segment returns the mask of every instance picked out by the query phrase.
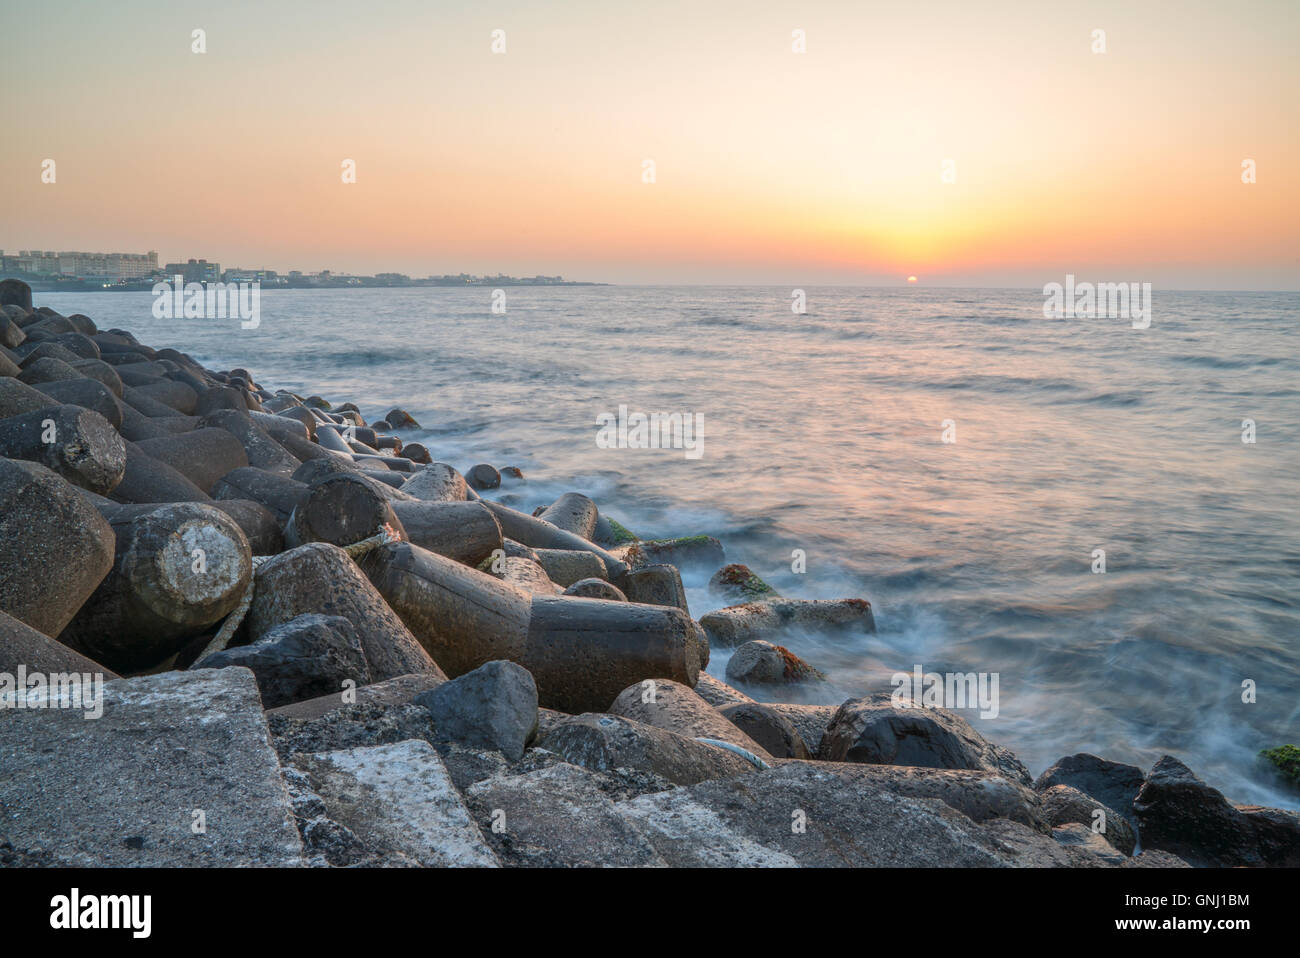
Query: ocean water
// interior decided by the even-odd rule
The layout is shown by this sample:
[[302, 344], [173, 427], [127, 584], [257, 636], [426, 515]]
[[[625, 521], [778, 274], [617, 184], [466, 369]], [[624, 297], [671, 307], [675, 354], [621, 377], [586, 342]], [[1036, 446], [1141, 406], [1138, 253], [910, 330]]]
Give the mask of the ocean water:
[[[782, 699], [830, 703], [888, 685], [897, 671], [998, 673], [999, 715], [964, 714], [993, 741], [1013, 748], [1035, 775], [1063, 755], [1084, 750], [1144, 767], [1171, 753], [1234, 800], [1300, 807], [1257, 770], [1255, 752], [1300, 738], [1300, 293], [1155, 292], [1151, 328], [1136, 331], [1126, 319], [1045, 320], [1038, 290], [808, 288], [806, 314], [792, 313], [790, 288], [507, 288], [505, 314], [492, 314], [490, 289], [266, 291], [257, 330], [230, 320], [155, 320], [149, 293], [37, 294], [37, 303], [132, 330], [145, 343], [182, 349], [212, 368], [248, 367], [262, 385], [356, 402], [369, 420], [400, 404], [419, 420], [434, 456], [464, 469], [478, 462], [521, 466], [529, 481], [502, 492], [526, 510], [578, 489], [642, 537], [709, 533], [788, 597], [870, 599], [879, 633], [854, 637], [785, 636], [783, 643], [829, 675], [827, 684], [778, 692]], [[602, 449], [596, 444], [598, 414], [636, 411], [704, 415], [703, 454], [692, 460], [681, 450]], [[724, 604], [704, 588], [708, 576], [686, 577], [695, 616]], [[728, 652], [717, 648], [709, 671], [722, 677]], [[806, 573], [792, 572], [793, 550], [806, 553]], [[1096, 549], [1105, 550], [1106, 572], [1093, 572]], [[1242, 442], [1246, 419], [1255, 422], [1255, 443]], [[955, 443], [941, 441], [946, 419], [955, 426]]]

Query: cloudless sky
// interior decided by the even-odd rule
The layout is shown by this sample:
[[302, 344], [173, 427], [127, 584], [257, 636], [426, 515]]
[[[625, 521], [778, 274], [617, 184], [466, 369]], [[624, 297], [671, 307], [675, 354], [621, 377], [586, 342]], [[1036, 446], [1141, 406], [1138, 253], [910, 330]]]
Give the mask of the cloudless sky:
[[[562, 274], [569, 278], [636, 283], [898, 283], [915, 273], [923, 284], [1038, 286], [1065, 276], [1189, 288], [1300, 289], [1300, 3], [1295, 0], [1068, 2], [615, 2], [75, 2], [0, 3], [5, 134], [0, 154], [0, 248], [159, 252], [163, 261], [202, 256], [229, 266], [354, 272]], [[1256, 161], [1258, 183], [1242, 184], [1242, 160]], [[41, 183], [41, 162], [56, 160], [57, 183]], [[207, 53], [191, 53], [193, 29], [206, 30]], [[342, 160], [356, 161], [357, 183], [341, 183]], [[492, 30], [505, 30], [506, 53], [492, 53]], [[1092, 53], [1093, 29], [1105, 30], [1106, 53]], [[807, 53], [792, 53], [793, 30], [805, 31]], [[644, 160], [655, 161], [656, 183], [642, 182]], [[952, 160], [955, 183], [942, 182], [943, 161]]]

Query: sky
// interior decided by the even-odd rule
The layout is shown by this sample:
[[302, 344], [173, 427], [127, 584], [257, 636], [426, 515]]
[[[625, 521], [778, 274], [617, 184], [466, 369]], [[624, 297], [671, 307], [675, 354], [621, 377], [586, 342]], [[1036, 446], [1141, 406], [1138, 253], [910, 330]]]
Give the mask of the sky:
[[[1300, 4], [1292, 0], [1069, 2], [585, 2], [213, 2], [5, 3], [0, 4], [6, 131], [0, 155], [0, 250], [158, 251], [163, 262], [199, 257], [238, 267], [365, 273], [555, 275], [600, 282], [659, 284], [897, 284], [1039, 287], [1073, 273], [1081, 280], [1151, 282], [1156, 288], [1300, 289]], [[193, 30], [205, 31], [206, 53], [194, 53]], [[42, 182], [43, 161], [53, 159], [55, 182]], [[355, 162], [355, 183], [343, 183], [344, 160]], [[1245, 160], [1254, 161], [1255, 183], [1242, 182]], [[505, 53], [493, 52], [494, 30], [504, 31]]]

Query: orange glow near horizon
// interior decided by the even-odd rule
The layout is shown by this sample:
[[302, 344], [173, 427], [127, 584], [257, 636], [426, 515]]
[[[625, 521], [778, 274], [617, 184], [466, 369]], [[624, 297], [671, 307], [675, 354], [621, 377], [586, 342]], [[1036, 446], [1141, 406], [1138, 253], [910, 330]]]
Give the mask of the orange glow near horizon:
[[[1007, 2], [974, 9], [953, 1], [869, 12], [852, 3], [819, 3], [807, 9], [734, 2], [613, 9], [583, 0], [553, 11], [507, 2], [491, 12], [431, 10], [415, 2], [323, 15], [312, 5], [234, 3], [202, 12], [208, 52], [190, 52], [194, 14], [159, 3], [127, 2], [95, 9], [56, 1], [0, 12], [4, 34], [24, 39], [3, 61], [12, 131], [0, 158], [6, 212], [0, 248], [159, 251], [163, 261], [202, 256], [232, 266], [367, 272], [544, 274], [613, 282], [892, 282], [921, 273], [930, 285], [1036, 285], [1069, 272], [1176, 285], [1276, 288], [1300, 287], [1300, 132], [1292, 114], [1300, 89], [1298, 13], [1289, 3], [1256, 0], [1228, 9], [1197, 2], [1178, 12], [1103, 1], [1084, 14]], [[57, 184], [39, 182], [43, 159], [57, 160]], [[1107, 52], [1091, 52], [1091, 30], [1106, 28]], [[507, 53], [490, 52], [494, 28], [506, 29]], [[356, 160], [357, 183], [341, 183], [342, 160]], [[806, 53], [791, 52], [791, 29], [806, 31]], [[1256, 162], [1257, 183], [1242, 183], [1242, 162]], [[643, 182], [644, 160], [655, 161], [654, 183]]]

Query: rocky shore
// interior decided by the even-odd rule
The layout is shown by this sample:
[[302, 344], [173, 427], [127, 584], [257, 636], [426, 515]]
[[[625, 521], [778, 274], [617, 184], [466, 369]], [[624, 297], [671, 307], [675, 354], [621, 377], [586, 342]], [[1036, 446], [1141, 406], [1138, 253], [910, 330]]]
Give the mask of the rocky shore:
[[[820, 679], [817, 669], [782, 644], [788, 632], [875, 630], [866, 599], [806, 600], [779, 595], [708, 536], [643, 542], [576, 491], [528, 512], [527, 479], [519, 469], [479, 464], [463, 473], [408, 437], [419, 425], [400, 408], [368, 421], [357, 404], [269, 388], [245, 368], [207, 370], [190, 357], [34, 304], [24, 283], [0, 282], [0, 865], [223, 866], [913, 866], [1216, 867], [1300, 865], [1300, 814], [1233, 803], [1170, 755], [1146, 771], [1083, 753], [1064, 757], [1035, 780], [1017, 758], [946, 708], [896, 706], [887, 691], [831, 706], [761, 703], [743, 692]], [[713, 573], [710, 588], [736, 604], [693, 619], [679, 573], [688, 567]], [[706, 673], [711, 648], [734, 647], [723, 682]]]

